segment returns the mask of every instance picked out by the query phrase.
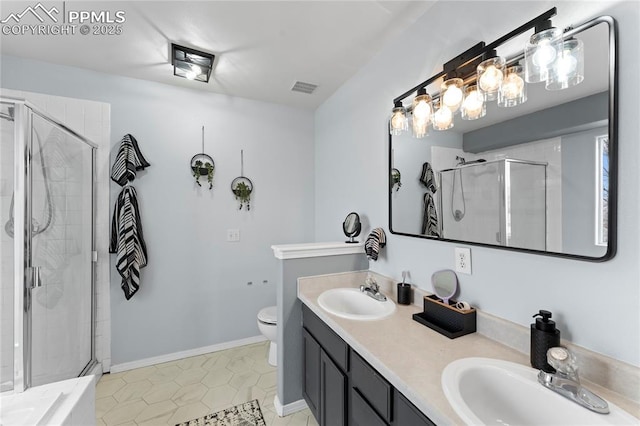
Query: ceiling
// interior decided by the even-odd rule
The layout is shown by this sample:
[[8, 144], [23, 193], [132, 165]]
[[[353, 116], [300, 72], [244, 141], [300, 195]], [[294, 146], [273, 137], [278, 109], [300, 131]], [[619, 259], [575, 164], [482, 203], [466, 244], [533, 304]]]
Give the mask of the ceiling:
[[[314, 109], [329, 97], [389, 42], [429, 9], [434, 1], [237, 1], [138, 1], [44, 2], [45, 7], [56, 6], [68, 16], [70, 10], [125, 12], [126, 21], [122, 25], [122, 35], [107, 35], [2, 35], [0, 39], [0, 53], [190, 88], [303, 108]], [[175, 77], [170, 62], [170, 46], [172, 42], [216, 54], [215, 67], [209, 84]], [[11, 13], [18, 13], [37, 2], [14, 2], [2, 1], [0, 5], [0, 19], [4, 19]], [[296, 81], [315, 84], [319, 87], [311, 95], [290, 91]]]

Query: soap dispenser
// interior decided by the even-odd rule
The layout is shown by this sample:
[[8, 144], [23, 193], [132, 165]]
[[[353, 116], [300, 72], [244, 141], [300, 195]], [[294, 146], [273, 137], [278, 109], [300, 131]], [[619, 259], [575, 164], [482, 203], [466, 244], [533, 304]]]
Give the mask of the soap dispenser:
[[555, 372], [555, 369], [548, 364], [547, 359], [547, 352], [550, 348], [560, 346], [560, 331], [557, 329], [554, 321], [550, 320], [552, 313], [545, 310], [541, 310], [533, 316], [537, 320], [531, 326], [530, 361], [532, 367], [550, 373]]

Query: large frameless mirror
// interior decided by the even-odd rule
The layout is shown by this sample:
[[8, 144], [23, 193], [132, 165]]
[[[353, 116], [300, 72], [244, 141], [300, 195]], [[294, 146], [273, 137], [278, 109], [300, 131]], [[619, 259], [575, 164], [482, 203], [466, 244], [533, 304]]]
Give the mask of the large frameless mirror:
[[[429, 126], [415, 128], [416, 101], [407, 110], [408, 131], [394, 135], [392, 115], [389, 151], [389, 187], [393, 189], [393, 171], [402, 173], [402, 186], [389, 191], [390, 232], [403, 235], [459, 242], [597, 261], [608, 260], [615, 255], [616, 175], [616, 92], [615, 23], [611, 17], [601, 17], [577, 26], [563, 37], [566, 42], [576, 40], [583, 55], [583, 79], [577, 84], [566, 87], [550, 78], [547, 82], [526, 83], [525, 103], [511, 95], [512, 106], [505, 105], [505, 94], [497, 95], [495, 101], [486, 100], [479, 109], [468, 108], [454, 114], [451, 122], [445, 123], [437, 114], [439, 101], [433, 93], [442, 89], [443, 78], [436, 79], [421, 92], [433, 97]], [[496, 49], [499, 56], [503, 50], [515, 49], [509, 41]], [[413, 95], [404, 101], [405, 107], [413, 100]], [[524, 65], [525, 58], [510, 67]], [[501, 71], [506, 79], [508, 65]]]

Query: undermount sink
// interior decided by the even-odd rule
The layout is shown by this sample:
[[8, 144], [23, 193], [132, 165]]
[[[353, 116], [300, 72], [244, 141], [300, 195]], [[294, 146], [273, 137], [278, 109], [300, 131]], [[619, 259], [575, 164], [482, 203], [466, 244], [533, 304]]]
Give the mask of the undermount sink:
[[638, 424], [639, 420], [609, 402], [610, 414], [600, 414], [589, 410], [558, 394], [542, 386], [537, 379], [538, 370], [514, 363], [495, 359], [481, 358], [464, 358], [451, 363], [443, 370], [442, 383], [444, 393], [455, 411], [465, 423], [476, 425], [619, 425]]
[[391, 315], [396, 309], [395, 303], [389, 299], [385, 301], [379, 301], [374, 299], [356, 288], [337, 288], [324, 291], [318, 298], [318, 303], [321, 308], [334, 315], [353, 320], [377, 320]]

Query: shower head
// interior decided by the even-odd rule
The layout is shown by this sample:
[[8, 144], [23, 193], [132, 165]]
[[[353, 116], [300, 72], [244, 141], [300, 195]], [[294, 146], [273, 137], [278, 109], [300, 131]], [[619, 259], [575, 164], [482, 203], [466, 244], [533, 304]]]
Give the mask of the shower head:
[[482, 163], [484, 163], [487, 161], [484, 159], [476, 159], [478, 160], [469, 161], [464, 164], [467, 165]]

